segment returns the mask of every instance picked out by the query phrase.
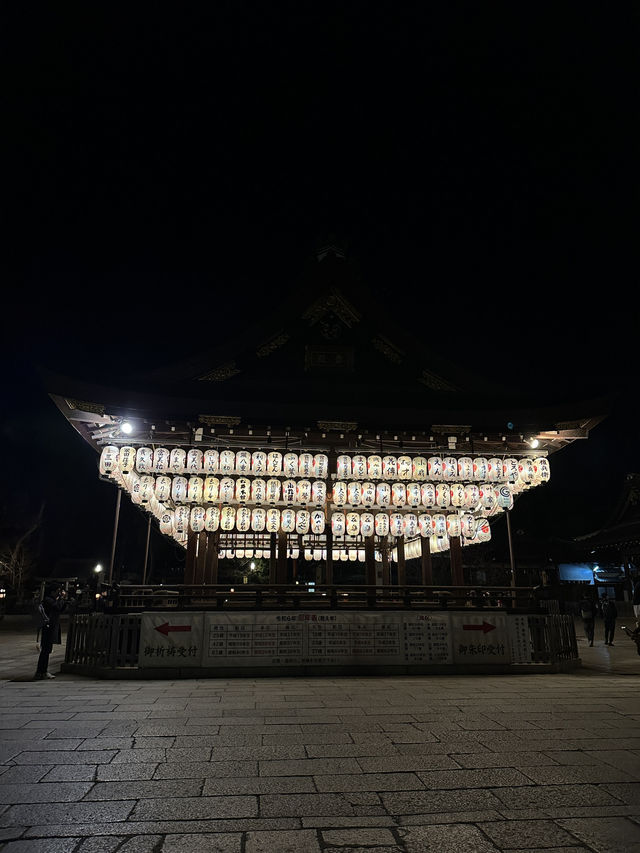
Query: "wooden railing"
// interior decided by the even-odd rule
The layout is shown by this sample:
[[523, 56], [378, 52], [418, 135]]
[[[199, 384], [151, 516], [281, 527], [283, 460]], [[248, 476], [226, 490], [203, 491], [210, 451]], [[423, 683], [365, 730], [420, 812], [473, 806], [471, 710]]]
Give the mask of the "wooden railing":
[[111, 593], [106, 603], [106, 613], [126, 613], [169, 609], [186, 610], [215, 610], [336, 609], [352, 610], [365, 608], [387, 610], [410, 609], [458, 609], [463, 607], [477, 609], [505, 609], [515, 612], [546, 612], [539, 600], [539, 588], [530, 587], [424, 586], [307, 585], [217, 585], [123, 586]]

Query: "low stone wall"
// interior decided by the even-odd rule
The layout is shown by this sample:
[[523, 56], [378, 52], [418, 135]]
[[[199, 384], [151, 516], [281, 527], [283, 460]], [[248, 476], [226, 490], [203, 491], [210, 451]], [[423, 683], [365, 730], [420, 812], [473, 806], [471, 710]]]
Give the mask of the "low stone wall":
[[245, 677], [303, 675], [555, 672], [580, 667], [573, 617], [560, 614], [509, 613], [499, 610], [472, 611], [463, 609], [442, 611], [261, 611], [234, 612], [198, 611], [154, 611], [132, 614], [75, 614], [69, 623], [64, 671], [109, 678]]

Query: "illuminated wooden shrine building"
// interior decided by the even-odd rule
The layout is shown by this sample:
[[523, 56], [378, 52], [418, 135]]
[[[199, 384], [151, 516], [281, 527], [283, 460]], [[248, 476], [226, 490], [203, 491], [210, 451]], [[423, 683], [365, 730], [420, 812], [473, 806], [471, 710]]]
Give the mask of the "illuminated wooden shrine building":
[[[421, 583], [432, 584], [432, 553], [449, 552], [452, 584], [463, 584], [462, 549], [489, 540], [492, 526], [524, 491], [544, 485], [550, 476], [550, 456], [587, 434], [607, 413], [603, 400], [544, 399], [544, 389], [505, 389], [454, 365], [429, 346], [429, 325], [444, 308], [430, 307], [424, 317], [412, 317], [421, 334], [415, 337], [398, 321], [415, 313], [384, 310], [361, 283], [352, 263], [335, 246], [325, 246], [295, 284], [296, 297], [284, 300], [271, 315], [248, 313], [240, 297], [234, 316], [218, 316], [221, 344], [173, 365], [120, 378], [117, 384], [47, 373], [47, 390], [68, 421], [99, 454], [99, 475], [114, 482], [143, 510], [152, 514], [161, 531], [186, 548], [185, 583], [217, 583], [219, 559], [250, 556], [269, 558], [272, 583], [290, 582], [292, 561], [314, 559], [320, 567], [317, 580], [332, 584], [337, 560], [362, 561], [366, 584], [406, 582], [406, 559], [421, 558]], [[471, 331], [460, 331], [460, 340], [470, 341]]]

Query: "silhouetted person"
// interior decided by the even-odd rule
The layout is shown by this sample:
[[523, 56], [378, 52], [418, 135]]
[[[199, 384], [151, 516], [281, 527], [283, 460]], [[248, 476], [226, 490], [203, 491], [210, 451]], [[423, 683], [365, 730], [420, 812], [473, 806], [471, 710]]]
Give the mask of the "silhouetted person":
[[605, 597], [602, 602], [602, 609], [604, 624], [605, 645], [613, 646], [613, 639], [615, 631], [616, 620], [618, 615], [617, 608], [614, 600]]
[[595, 621], [596, 612], [597, 612], [595, 602], [586, 595], [579, 603], [580, 614], [582, 616], [585, 634], [590, 646], [593, 646]]
[[66, 607], [66, 594], [59, 584], [54, 584], [46, 589], [41, 606], [43, 614], [44, 622], [41, 630], [40, 645], [40, 650], [35, 679], [56, 678], [48, 670], [49, 657], [54, 643], [57, 644], [61, 643], [60, 615]]

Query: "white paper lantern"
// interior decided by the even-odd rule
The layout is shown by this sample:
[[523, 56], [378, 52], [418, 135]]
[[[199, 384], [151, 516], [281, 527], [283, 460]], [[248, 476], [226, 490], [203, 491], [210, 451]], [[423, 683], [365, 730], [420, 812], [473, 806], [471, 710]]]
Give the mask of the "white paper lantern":
[[451, 538], [455, 537], [459, 537], [461, 533], [461, 527], [460, 516], [456, 514], [447, 515], [446, 525], [447, 535]]
[[302, 453], [299, 457], [299, 465], [298, 472], [299, 476], [309, 478], [313, 476], [314, 468], [314, 458], [312, 454], [308, 453]]
[[236, 480], [235, 487], [235, 497], [238, 502], [243, 504], [250, 500], [251, 490], [251, 481], [246, 477], [240, 477]]
[[470, 513], [465, 513], [460, 516], [460, 521], [461, 535], [468, 539], [474, 539], [476, 532], [476, 517]]
[[515, 483], [518, 479], [518, 461], [514, 458], [505, 458], [503, 461], [503, 479], [510, 483]]
[[153, 450], [148, 447], [139, 447], [136, 452], [136, 468], [139, 473], [150, 473], [153, 469]]
[[312, 483], [311, 492], [312, 490], [312, 503], [318, 506], [322, 506], [326, 501], [326, 483], [321, 480], [317, 480]]
[[251, 469], [251, 452], [244, 450], [240, 450], [236, 452], [235, 467], [236, 473], [244, 475], [250, 473]]
[[416, 514], [412, 513], [408, 513], [404, 515], [403, 524], [404, 535], [409, 538], [417, 536], [418, 532], [418, 519]]
[[161, 514], [159, 521], [160, 532], [165, 535], [172, 535], [174, 528], [174, 513], [169, 510], [164, 510]]
[[442, 480], [443, 472], [443, 461], [441, 457], [433, 456], [428, 459], [428, 475], [431, 481], [438, 481]]
[[390, 526], [390, 532], [392, 536], [398, 537], [403, 535], [404, 531], [404, 519], [403, 514], [394, 512], [390, 514], [389, 520]]
[[349, 536], [355, 537], [359, 535], [360, 527], [360, 517], [358, 513], [354, 512], [350, 512], [346, 514], [346, 534]]
[[533, 460], [534, 470], [534, 477], [537, 481], [544, 482], [548, 482], [550, 479], [550, 466], [547, 458], [543, 457], [539, 457]]
[[188, 488], [188, 482], [186, 478], [182, 476], [177, 476], [173, 478], [171, 490], [171, 497], [174, 503], [182, 503], [187, 500]]
[[311, 532], [315, 535], [319, 535], [324, 533], [325, 529], [325, 517], [324, 512], [319, 510], [315, 510], [311, 512]]
[[367, 457], [367, 475], [373, 479], [380, 479], [382, 476], [382, 458], [378, 455], [373, 455]]
[[428, 473], [428, 466], [427, 459], [422, 456], [415, 456], [412, 461], [412, 479], [419, 481], [423, 481], [427, 479]]
[[253, 452], [251, 459], [251, 470], [254, 475], [263, 475], [267, 473], [267, 454], [263, 451], [258, 450], [258, 451]]
[[119, 452], [119, 466], [120, 470], [123, 475], [127, 474], [134, 470], [136, 459], [136, 448], [129, 446], [121, 446]]
[[170, 499], [172, 483], [171, 478], [165, 475], [161, 475], [155, 478], [155, 497], [160, 502], [164, 502]]
[[176, 533], [181, 534], [187, 533], [190, 517], [190, 509], [185, 506], [179, 506], [175, 509], [174, 516], [174, 524]]
[[378, 483], [376, 487], [376, 504], [383, 508], [389, 507], [391, 504], [391, 485], [388, 483]]
[[190, 502], [199, 503], [203, 501], [204, 479], [198, 476], [189, 477], [187, 499]]
[[436, 506], [436, 492], [435, 485], [429, 482], [421, 484], [421, 501], [422, 505], [428, 508], [432, 508]]
[[432, 516], [429, 514], [423, 513], [418, 516], [418, 523], [419, 531], [421, 536], [427, 538], [432, 534]]
[[298, 475], [299, 465], [298, 454], [291, 452], [289, 452], [284, 455], [283, 462], [283, 468], [285, 476], [290, 477], [294, 477]]
[[438, 536], [434, 534], [430, 538], [429, 542], [430, 552], [433, 553], [440, 553], [448, 549], [448, 539], [445, 543], [445, 538]]
[[282, 500], [289, 506], [295, 504], [297, 496], [297, 485], [295, 480], [285, 480], [282, 485]]
[[145, 504], [150, 501], [154, 494], [155, 484], [155, 480], [153, 476], [147, 474], [140, 477], [140, 489], [141, 503]]
[[360, 505], [361, 501], [361, 491], [362, 491], [360, 482], [352, 481], [348, 483], [347, 491], [348, 503], [355, 506]]
[[328, 458], [326, 454], [319, 453], [314, 456], [314, 476], [318, 478], [326, 478], [328, 475]]
[[219, 472], [219, 454], [217, 450], [209, 449], [204, 451], [202, 459], [202, 469], [205, 474], [213, 474]]
[[465, 481], [471, 480], [473, 477], [473, 460], [469, 457], [460, 457], [458, 460], [458, 479]]
[[352, 462], [352, 472], [351, 476], [360, 480], [364, 480], [367, 476], [367, 458], [361, 454], [353, 455]]
[[480, 490], [478, 485], [474, 484], [467, 484], [465, 488], [464, 507], [471, 509], [477, 507], [480, 502]]
[[446, 536], [446, 515], [441, 513], [437, 513], [432, 515], [432, 530], [435, 535], [441, 537]]
[[170, 457], [170, 453], [167, 448], [159, 447], [154, 449], [153, 454], [153, 469], [156, 473], [165, 474], [169, 471]]
[[222, 508], [220, 525], [223, 531], [230, 531], [234, 529], [236, 512], [235, 507], [231, 506], [225, 506]]
[[266, 483], [264, 479], [258, 477], [252, 480], [251, 485], [251, 500], [257, 504], [265, 503], [267, 494]]
[[465, 486], [460, 482], [450, 483], [450, 504], [455, 507], [462, 508], [465, 504]]
[[282, 511], [280, 522], [280, 530], [285, 533], [291, 533], [295, 531], [296, 523], [296, 513], [294, 509], [287, 508]]
[[365, 512], [360, 517], [360, 535], [364, 537], [368, 537], [374, 534], [375, 526], [374, 514]]
[[333, 503], [337, 506], [343, 506], [347, 501], [347, 486], [345, 482], [339, 480], [334, 482], [332, 491]]
[[487, 476], [488, 460], [483, 457], [475, 457], [473, 460], [473, 474], [474, 480], [484, 482]]
[[503, 480], [503, 465], [501, 459], [494, 457], [489, 459], [488, 458], [487, 471], [487, 482], [498, 482]]
[[266, 530], [270, 533], [277, 533], [280, 528], [280, 510], [275, 507], [270, 507], [266, 513]]
[[220, 522], [220, 508], [216, 506], [208, 507], [205, 512], [205, 529], [209, 532], [214, 532], [218, 530]]
[[267, 462], [267, 473], [271, 475], [279, 475], [282, 473], [283, 459], [282, 454], [277, 451], [272, 451], [268, 453]]
[[310, 503], [312, 499], [312, 488], [310, 480], [299, 480], [297, 484], [297, 500], [299, 504], [305, 505]]
[[375, 531], [376, 535], [380, 537], [384, 537], [388, 536], [389, 532], [389, 516], [385, 513], [376, 513], [375, 518]]
[[141, 488], [140, 479], [137, 474], [133, 475], [133, 471], [130, 475], [129, 485], [129, 489], [131, 497], [132, 502], [137, 505], [140, 505], [142, 501]]
[[531, 483], [534, 478], [534, 467], [532, 458], [525, 457], [520, 459], [518, 462], [518, 473], [520, 481], [526, 484]]
[[195, 474], [202, 473], [203, 467], [203, 453], [200, 449], [192, 448], [187, 453], [186, 458], [185, 473], [196, 475]]
[[398, 461], [396, 456], [388, 455], [383, 457], [382, 463], [383, 467], [383, 477], [388, 480], [396, 479], [398, 468]]
[[186, 451], [181, 448], [173, 448], [170, 452], [170, 456], [169, 469], [172, 474], [181, 474], [185, 472], [186, 456]]
[[485, 542], [491, 540], [491, 530], [489, 522], [485, 519], [482, 519], [478, 525], [476, 538], [477, 538], [479, 542]]
[[497, 502], [496, 491], [492, 484], [488, 483], [483, 483], [479, 485], [480, 497], [480, 504], [484, 510], [491, 510], [495, 507]]
[[258, 532], [264, 531], [266, 523], [266, 509], [259, 507], [257, 507], [251, 510], [251, 526], [253, 531]]
[[366, 507], [370, 507], [374, 505], [376, 500], [376, 488], [374, 483], [367, 481], [362, 483], [361, 492], [361, 504]]
[[309, 533], [310, 523], [310, 514], [308, 510], [301, 509], [297, 511], [296, 516], [296, 522], [295, 529], [297, 533], [303, 535]]
[[191, 509], [190, 518], [190, 527], [192, 531], [198, 533], [204, 530], [205, 514], [205, 509], [201, 506], [195, 506]]
[[272, 478], [267, 481], [266, 486], [267, 496], [267, 500], [270, 504], [274, 504], [280, 500], [281, 488], [281, 484], [279, 480]]
[[219, 461], [219, 467], [221, 473], [229, 474], [235, 472], [235, 453], [228, 449], [227, 449], [220, 452]]
[[304, 549], [304, 560], [309, 562], [313, 560], [313, 552], [312, 550], [307, 548], [308, 549]]
[[498, 505], [505, 510], [509, 510], [513, 508], [513, 496], [511, 486], [508, 484], [503, 484], [499, 486], [498, 493]]
[[241, 559], [245, 557], [245, 550], [243, 549], [236, 549], [236, 558]]
[[236, 529], [240, 532], [245, 532], [249, 531], [251, 524], [251, 510], [245, 506], [240, 506], [236, 512]]
[[220, 480], [219, 493], [220, 498], [223, 502], [227, 503], [233, 500], [235, 492], [235, 483], [233, 479], [229, 477], [224, 477]]
[[398, 457], [397, 464], [397, 478], [403, 480], [411, 479], [412, 475], [412, 460], [410, 456], [406, 455], [402, 455]]
[[345, 535], [346, 527], [346, 517], [344, 512], [333, 512], [331, 516], [331, 528], [333, 536], [341, 536]]
[[446, 508], [450, 506], [450, 489], [449, 484], [443, 481], [436, 484], [435, 493], [436, 491], [436, 505], [441, 508]]
[[406, 503], [406, 488], [404, 483], [397, 482], [392, 484], [392, 502], [393, 506], [398, 507], [403, 507]]
[[99, 471], [101, 475], [106, 476], [112, 474], [118, 466], [119, 462], [118, 463], [119, 454], [118, 447], [114, 446], [106, 446], [102, 449], [99, 464]]
[[356, 562], [358, 559], [358, 553], [357, 549], [350, 549], [348, 552], [348, 560], [352, 562]]
[[337, 457], [337, 477], [340, 479], [352, 477], [352, 468], [351, 457], [347, 455], [341, 455]]
[[445, 457], [442, 461], [442, 479], [449, 482], [457, 479], [458, 475], [458, 460], [454, 457]]
[[419, 483], [415, 482], [409, 482], [406, 487], [406, 502], [412, 507], [418, 507], [421, 502], [421, 488]]
[[219, 496], [220, 481], [217, 477], [209, 475], [204, 479], [203, 494], [203, 502], [208, 503], [215, 502]]

